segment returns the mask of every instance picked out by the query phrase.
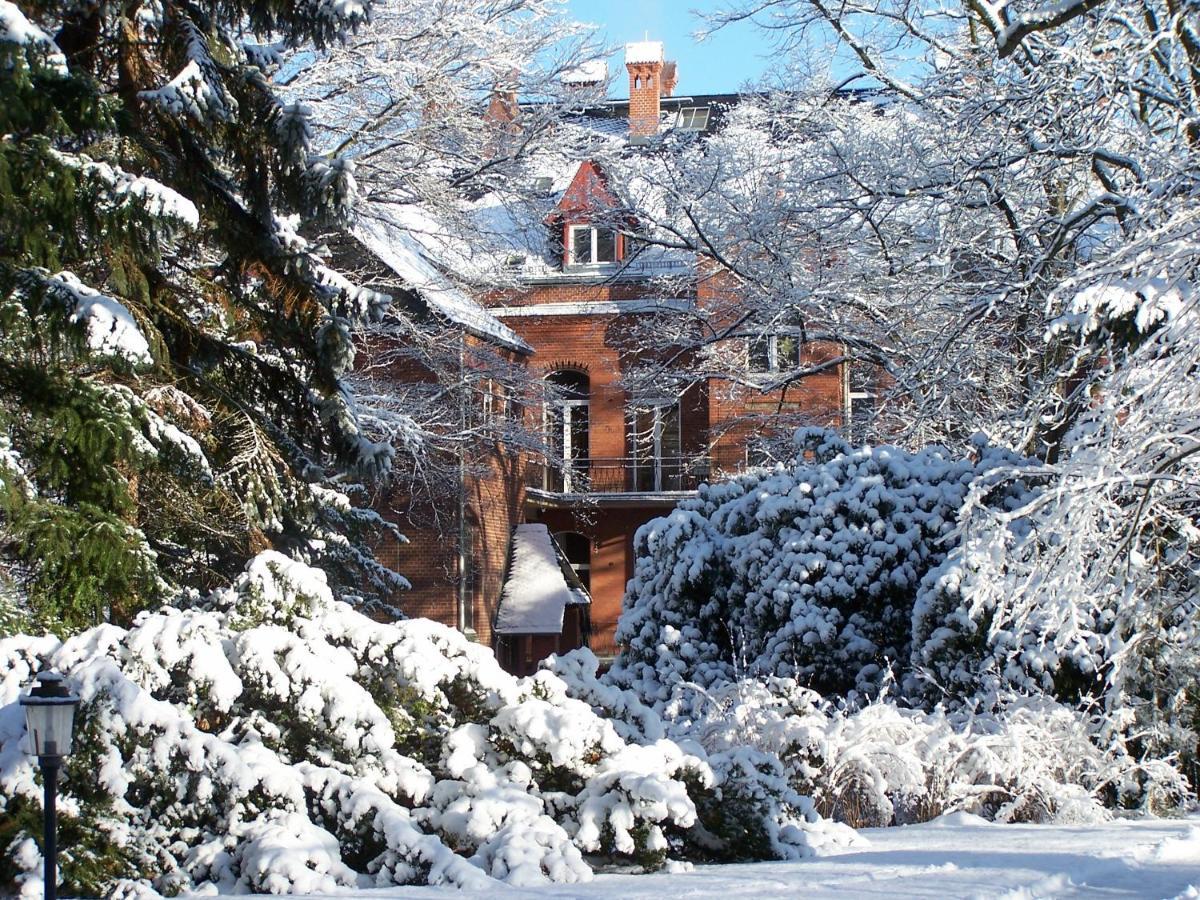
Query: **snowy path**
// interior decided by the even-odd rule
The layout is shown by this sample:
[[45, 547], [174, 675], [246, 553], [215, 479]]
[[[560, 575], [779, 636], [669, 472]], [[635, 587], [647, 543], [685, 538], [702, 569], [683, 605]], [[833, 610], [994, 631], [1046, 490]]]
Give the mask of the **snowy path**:
[[406, 888], [363, 892], [373, 900], [496, 897], [515, 900], [617, 898], [621, 900], [679, 900], [720, 897], [729, 900], [776, 898], [1005, 898], [1009, 900], [1050, 897], [1136, 898], [1200, 898], [1192, 886], [1200, 887], [1200, 819], [1124, 822], [1092, 827], [993, 825], [962, 815], [925, 825], [862, 831], [869, 844], [843, 854], [796, 863], [767, 863], [705, 867], [687, 873], [644, 876], [602, 875], [589, 884], [528, 889], [497, 889], [485, 895], [430, 888]]

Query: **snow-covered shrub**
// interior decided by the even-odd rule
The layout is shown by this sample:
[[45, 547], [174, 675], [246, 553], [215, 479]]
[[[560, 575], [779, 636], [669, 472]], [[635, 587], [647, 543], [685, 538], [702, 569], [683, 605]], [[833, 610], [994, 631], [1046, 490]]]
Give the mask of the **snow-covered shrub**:
[[[673, 767], [662, 771], [679, 772], [695, 805], [695, 825], [683, 832], [670, 822], [650, 833], [649, 847], [660, 846], [663, 853], [705, 861], [725, 861], [766, 858], [796, 859], [833, 851], [854, 842], [853, 831], [821, 818], [812, 799], [799, 790], [776, 749], [739, 734], [737, 727], [723, 721], [713, 729], [708, 718], [692, 718], [676, 704], [664, 705], [662, 712], [643, 702], [634, 691], [614, 685], [607, 676], [597, 676], [598, 660], [589, 650], [578, 650], [546, 661], [539, 678], [552, 672], [571, 695], [585, 700], [631, 742], [641, 745], [636, 755], [643, 762], [654, 763], [645, 751], [677, 745], [691, 755], [683, 769]], [[741, 710], [751, 716], [758, 706], [744, 705]], [[803, 691], [803, 703], [817, 695]], [[647, 781], [636, 784], [643, 796]], [[689, 694], [693, 699], [707, 695], [702, 692]], [[644, 769], [649, 775], [655, 771], [649, 764]], [[775, 694], [772, 701], [777, 703], [781, 694]]]
[[663, 737], [633, 741], [548, 671], [521, 681], [501, 671], [491, 652], [443, 626], [424, 620], [379, 624], [334, 598], [323, 573], [269, 550], [255, 558], [234, 585], [201, 599], [190, 609], [143, 613], [128, 630], [106, 624], [71, 638], [16, 636], [0, 641], [0, 890], [35, 895], [40, 861], [36, 845], [41, 795], [36, 766], [23, 751], [24, 721], [16, 697], [39, 668], [58, 668], [82, 697], [77, 751], [69, 760], [60, 802], [64, 833], [62, 870], [66, 891], [93, 897], [112, 891], [192, 891], [328, 892], [401, 882], [486, 886], [490, 877], [516, 884], [584, 881], [592, 876], [585, 852], [655, 864], [669, 852], [703, 858], [709, 851], [697, 804], [709, 801], [717, 778], [702, 749]]
[[1191, 211], [1144, 246], [1062, 284], [1056, 292], [1063, 313], [1052, 329], [1104, 348], [1105, 363], [1089, 368], [1087, 402], [1074, 417], [1055, 461], [1034, 468], [996, 469], [989, 476], [999, 484], [976, 483], [963, 509], [958, 543], [922, 585], [914, 613], [913, 667], [927, 683], [926, 695], [992, 705], [1004, 692], [1047, 693], [1077, 705], [1099, 704], [1112, 724], [1150, 755], [1178, 754], [1197, 779], [1196, 747], [1200, 726], [1200, 615], [1200, 457], [1195, 440], [1200, 393], [1195, 367], [1200, 351], [1200, 293], [1195, 289], [1197, 216]]
[[959, 509], [973, 481], [993, 466], [1018, 463], [1010, 453], [977, 445], [975, 459], [955, 458], [937, 447], [913, 454], [888, 446], [853, 449], [829, 430], [801, 429], [795, 436], [795, 456], [787, 465], [748, 473], [728, 482], [702, 487], [698, 498], [683, 501], [670, 515], [645, 524], [636, 537], [637, 560], [616, 639], [625, 647], [613, 673], [616, 682], [662, 701], [682, 681], [711, 686], [745, 677], [792, 676], [823, 693], [876, 692], [889, 666], [908, 659], [913, 601], [923, 576], [944, 559]]
[[[1109, 819], [1111, 808], [1157, 798], [1162, 808], [1179, 808], [1190, 797], [1186, 781], [1171, 764], [1136, 758], [1103, 715], [1088, 714], [1048, 698], [1009, 695], [992, 711], [973, 711], [964, 707], [928, 712], [903, 706], [887, 695], [859, 707], [831, 704], [790, 678], [743, 679], [708, 688], [681, 683], [659, 708], [661, 730], [682, 743], [692, 739], [702, 748], [720, 786], [724, 777], [737, 768], [719, 811], [725, 822], [734, 822], [749, 793], [759, 805], [773, 805], [773, 815], [753, 817], [755, 822], [781, 821], [783, 810], [792, 816], [792, 826], [805, 832], [802, 845], [809, 852], [853, 839], [827, 819], [859, 828], [924, 822], [946, 812], [965, 811], [996, 821], [1087, 822]], [[552, 663], [574, 689], [583, 673], [579, 651]], [[778, 835], [761, 834], [774, 848], [756, 855], [789, 856], [779, 845], [791, 832], [781, 829]], [[584, 689], [598, 699], [605, 693], [583, 682]], [[615, 688], [609, 696], [628, 704]]]

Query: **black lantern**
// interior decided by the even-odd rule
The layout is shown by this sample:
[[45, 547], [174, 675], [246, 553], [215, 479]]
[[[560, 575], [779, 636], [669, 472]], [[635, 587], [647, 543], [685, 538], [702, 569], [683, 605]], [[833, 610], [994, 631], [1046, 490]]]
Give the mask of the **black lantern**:
[[62, 761], [71, 752], [74, 714], [80, 698], [67, 689], [62, 676], [52, 671], [42, 671], [36, 677], [36, 684], [28, 694], [20, 697], [20, 703], [25, 709], [27, 730], [32, 751], [37, 757], [43, 773], [44, 789], [44, 897], [48, 900], [55, 900], [57, 883], [56, 808], [57, 780]]

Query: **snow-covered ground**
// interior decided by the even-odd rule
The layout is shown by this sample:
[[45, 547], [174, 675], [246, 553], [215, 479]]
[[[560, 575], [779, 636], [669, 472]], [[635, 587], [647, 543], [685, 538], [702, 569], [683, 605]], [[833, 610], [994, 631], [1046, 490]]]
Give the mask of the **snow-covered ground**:
[[[805, 861], [698, 867], [691, 872], [649, 875], [600, 875], [589, 884], [519, 889], [497, 884], [486, 896], [536, 900], [540, 898], [621, 898], [625, 900], [678, 900], [682, 898], [873, 898], [1036, 898], [1079, 897], [1200, 898], [1200, 819], [1136, 821], [1084, 826], [996, 825], [966, 814], [952, 814], [925, 825], [863, 830], [863, 845], [845, 853]], [[355, 894], [381, 900], [392, 898], [476, 898], [485, 894], [435, 888], [396, 888]]]

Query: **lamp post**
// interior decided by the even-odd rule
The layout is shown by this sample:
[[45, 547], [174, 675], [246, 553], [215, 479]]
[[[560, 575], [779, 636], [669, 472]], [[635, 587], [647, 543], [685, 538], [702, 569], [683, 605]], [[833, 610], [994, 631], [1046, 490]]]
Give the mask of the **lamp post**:
[[56, 804], [58, 773], [64, 758], [71, 753], [74, 714], [80, 698], [67, 689], [62, 676], [52, 671], [41, 671], [36, 677], [36, 684], [28, 694], [21, 696], [19, 702], [25, 709], [27, 729], [32, 750], [37, 757], [43, 773], [44, 789], [44, 900], [56, 900], [57, 888]]

